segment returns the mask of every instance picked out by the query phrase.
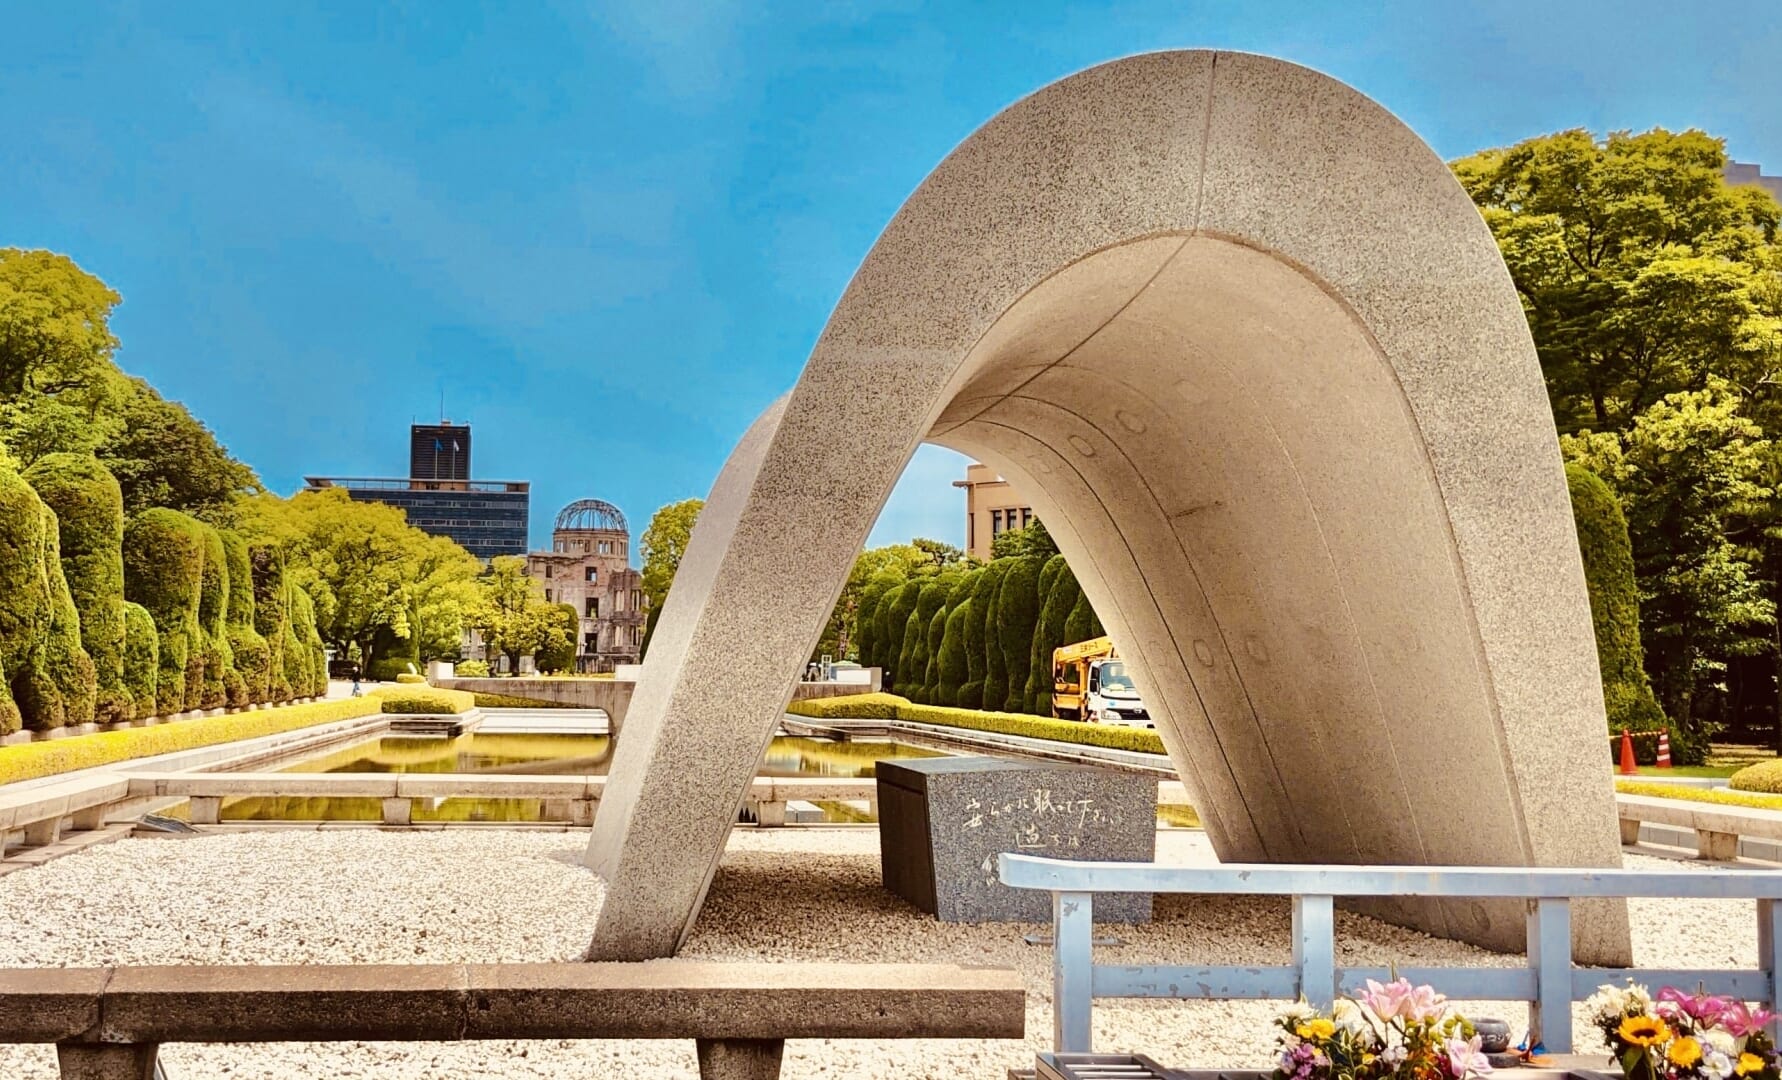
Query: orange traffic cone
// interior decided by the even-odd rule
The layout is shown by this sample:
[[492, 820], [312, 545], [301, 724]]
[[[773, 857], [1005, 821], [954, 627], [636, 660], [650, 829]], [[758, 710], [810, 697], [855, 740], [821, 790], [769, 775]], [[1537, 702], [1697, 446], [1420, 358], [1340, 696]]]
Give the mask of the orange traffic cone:
[[1658, 736], [1658, 745], [1656, 761], [1656, 766], [1662, 768], [1671, 768], [1672, 764], [1668, 731], [1659, 731]]
[[1637, 769], [1632, 741], [1630, 733], [1624, 731], [1621, 736], [1620, 751], [1619, 772], [1624, 775], [1637, 775]]

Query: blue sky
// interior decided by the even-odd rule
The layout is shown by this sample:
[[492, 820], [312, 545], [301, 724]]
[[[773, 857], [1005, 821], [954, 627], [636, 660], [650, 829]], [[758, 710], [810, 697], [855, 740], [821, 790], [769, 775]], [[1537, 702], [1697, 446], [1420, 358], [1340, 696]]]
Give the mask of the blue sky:
[[[560, 505], [590, 495], [618, 503], [639, 531], [656, 505], [704, 492], [746, 424], [793, 382], [846, 280], [902, 200], [950, 148], [1007, 103], [1071, 71], [1131, 52], [1200, 45], [1271, 53], [1324, 70], [1382, 101], [1447, 157], [1562, 128], [1702, 127], [1727, 139], [1732, 155], [1782, 174], [1782, 12], [1774, 0], [1691, 3], [1440, 2], [967, 4], [471, 3], [184, 3], [73, 3], [12, 6], [0, 83], [0, 244], [64, 251], [119, 290], [120, 363], [188, 405], [277, 492], [292, 492], [305, 474], [392, 475], [405, 468], [406, 424], [447, 414], [475, 425], [477, 475], [532, 481], [535, 543]], [[925, 447], [872, 534], [876, 544], [925, 535], [961, 542], [960, 458]]]

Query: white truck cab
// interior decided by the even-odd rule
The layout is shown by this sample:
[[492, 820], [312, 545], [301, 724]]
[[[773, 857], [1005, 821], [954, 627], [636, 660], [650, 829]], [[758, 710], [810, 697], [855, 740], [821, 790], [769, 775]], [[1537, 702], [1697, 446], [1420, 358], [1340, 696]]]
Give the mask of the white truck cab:
[[1155, 726], [1122, 659], [1108, 659], [1091, 662], [1089, 668], [1085, 699], [1087, 719], [1093, 722], [1148, 728]]

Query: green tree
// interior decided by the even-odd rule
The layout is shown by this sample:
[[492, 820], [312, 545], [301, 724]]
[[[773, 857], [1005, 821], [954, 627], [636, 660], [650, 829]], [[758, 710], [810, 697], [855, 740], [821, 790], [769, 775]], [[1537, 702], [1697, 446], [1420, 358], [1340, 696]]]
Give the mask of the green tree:
[[471, 627], [480, 633], [487, 649], [508, 657], [511, 672], [518, 673], [522, 658], [543, 651], [573, 649], [574, 643], [562, 623], [558, 606], [545, 601], [542, 586], [525, 572], [525, 559], [520, 556], [499, 556], [491, 560], [488, 570], [481, 579], [479, 596], [469, 615]]
[[690, 540], [692, 532], [704, 503], [702, 499], [690, 498], [663, 506], [654, 513], [641, 539], [642, 563], [641, 586], [653, 609], [662, 608]]
[[1053, 655], [1058, 648], [1071, 643], [1065, 640], [1065, 622], [1080, 593], [1077, 583], [1062, 555], [1055, 555], [1048, 559], [1042, 569], [1039, 583], [1040, 613], [1034, 630], [1025, 700], [1026, 711], [1038, 715], [1050, 715], [1053, 687]]
[[156, 508], [132, 517], [126, 525], [122, 550], [126, 599], [147, 609], [158, 632], [157, 714], [165, 716], [184, 711], [189, 697], [187, 683], [194, 655], [199, 655], [199, 604], [203, 572], [204, 546], [198, 522], [179, 511]]
[[117, 294], [65, 256], [43, 251], [0, 248], [0, 429], [6, 444], [24, 465], [49, 452], [91, 452], [111, 427], [106, 413], [114, 390], [112, 356], [118, 344], [109, 327], [109, 315], [120, 299]]
[[152, 506], [168, 507], [205, 517], [214, 516], [240, 497], [263, 490], [252, 469], [233, 458], [205, 425], [193, 418], [183, 405], [165, 400], [141, 378], [121, 378], [122, 386], [114, 395], [116, 424], [114, 433], [99, 444], [97, 454], [119, 479], [127, 512], [135, 513]]
[[1040, 599], [1038, 593], [1039, 578], [1046, 559], [1039, 556], [1021, 556], [1012, 560], [998, 593], [996, 613], [998, 634], [1006, 677], [1007, 688], [1000, 703], [986, 702], [986, 706], [1008, 712], [1023, 712], [1026, 708], [1026, 696], [1033, 640], [1039, 615]]
[[876, 632], [881, 643], [885, 687], [903, 692], [908, 682], [912, 681], [904, 664], [908, 622], [915, 610], [922, 586], [921, 580], [912, 580], [890, 592], [880, 605], [881, 610], [874, 616], [878, 624]]
[[567, 672], [574, 667], [576, 655], [575, 647], [581, 624], [580, 616], [573, 605], [564, 603], [551, 604], [549, 619], [553, 620], [557, 629], [546, 643], [535, 651], [535, 665], [539, 671], [546, 673]]
[[[1626, 521], [1615, 495], [1601, 478], [1578, 464], [1567, 464], [1566, 473], [1590, 599], [1605, 701], [1611, 731], [1648, 731], [1669, 726], [1654, 697], [1646, 674], [1640, 634], [1639, 595]], [[1677, 745], [1672, 749], [1688, 763], [1699, 763], [1705, 744]]]
[[1561, 431], [1620, 431], [1669, 393], [1701, 389], [1710, 375], [1719, 375], [1750, 392], [1773, 385], [1782, 354], [1782, 290], [1778, 285], [1777, 235], [1782, 209], [1760, 189], [1728, 187], [1721, 176], [1727, 160], [1722, 142], [1696, 130], [1676, 133], [1656, 129], [1640, 134], [1617, 132], [1599, 140], [1583, 130], [1564, 131], [1456, 161], [1455, 171], [1493, 231], [1524, 305]]
[[158, 635], [151, 616], [140, 604], [125, 602], [123, 606], [125, 629], [123, 664], [123, 681], [132, 701], [134, 716], [140, 720], [157, 714], [156, 684], [159, 655]]
[[107, 724], [132, 720], [136, 710], [124, 678], [125, 621], [122, 552], [124, 517], [119, 486], [111, 474], [90, 455], [57, 453], [38, 458], [23, 477], [57, 515], [62, 566], [79, 616], [81, 643], [94, 665], [96, 681], [95, 719]]
[[[863, 632], [860, 620], [868, 589], [873, 583], [907, 579], [913, 573], [930, 562], [929, 556], [913, 544], [900, 544], [865, 550], [856, 558], [812, 658], [816, 660], [825, 654], [841, 658], [858, 655], [858, 644]], [[881, 594], [889, 585], [882, 585], [874, 594]]]
[[994, 537], [992, 543], [992, 556], [997, 559], [1009, 557], [1035, 556], [1046, 559], [1058, 554], [1058, 548], [1040, 519], [1034, 518], [1023, 528], [1005, 530]]
[[1621, 435], [1586, 432], [1560, 440], [1566, 456], [1610, 483], [1625, 511], [1635, 570], [1642, 591], [1640, 612], [1647, 669], [1665, 712], [1685, 731], [1700, 739], [1710, 734], [1696, 707], [1699, 694], [1715, 688], [1728, 656], [1749, 654], [1766, 648], [1776, 606], [1763, 595], [1744, 552], [1729, 536], [1742, 517], [1776, 494], [1761, 483], [1770, 445], [1757, 425], [1740, 414], [1740, 402], [1725, 383], [1715, 379], [1705, 390], [1670, 394], [1635, 418]]

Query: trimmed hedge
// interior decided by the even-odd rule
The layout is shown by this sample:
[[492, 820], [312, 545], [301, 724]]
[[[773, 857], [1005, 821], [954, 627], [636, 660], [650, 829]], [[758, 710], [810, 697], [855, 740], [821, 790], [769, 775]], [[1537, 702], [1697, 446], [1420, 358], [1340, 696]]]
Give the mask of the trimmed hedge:
[[85, 735], [9, 747], [0, 747], [0, 784], [83, 769], [137, 758], [269, 735], [314, 725], [372, 715], [379, 711], [379, 701], [370, 697], [309, 703], [274, 709]]
[[289, 605], [291, 616], [289, 623], [290, 640], [293, 656], [290, 666], [295, 670], [292, 680], [293, 693], [303, 696], [313, 696], [325, 694], [327, 690], [326, 658], [322, 641], [316, 626], [313, 601], [301, 588], [291, 587], [289, 591]]
[[1737, 790], [1778, 794], [1782, 794], [1782, 758], [1758, 763], [1741, 769], [1733, 774], [1729, 780], [1729, 786]]
[[898, 695], [877, 692], [833, 697], [795, 700], [788, 705], [787, 711], [795, 715], [821, 719], [867, 719], [890, 720], [896, 719], [898, 706], [909, 704], [908, 700]]
[[[203, 552], [198, 619], [199, 629], [200, 692], [196, 706], [206, 709], [246, 703], [245, 689], [235, 671], [227, 637], [228, 578], [226, 553], [219, 531], [207, 523], [197, 522]], [[193, 707], [191, 675], [188, 675], [187, 696], [188, 708]]]
[[911, 676], [914, 683], [909, 689], [911, 699], [927, 703], [931, 702], [938, 676], [934, 663], [944, 630], [944, 611], [955, 582], [947, 578], [935, 578], [925, 583], [919, 595], [916, 613], [917, 638], [912, 655], [913, 666]]
[[159, 655], [158, 635], [151, 616], [140, 604], [125, 602], [123, 606], [125, 633], [123, 660], [123, 683], [132, 700], [136, 718], [146, 718], [156, 715], [156, 684]]
[[487, 661], [471, 659], [458, 662], [454, 666], [454, 676], [466, 678], [482, 678], [491, 676]]
[[474, 694], [468, 691], [400, 684], [392, 687], [380, 687], [368, 695], [381, 702], [382, 711], [387, 714], [456, 714], [470, 711], [476, 704]]
[[1030, 671], [1024, 699], [1025, 712], [1049, 717], [1054, 687], [1053, 658], [1056, 649], [1071, 643], [1065, 637], [1065, 625], [1070, 611], [1082, 593], [1062, 554], [1048, 560], [1041, 574], [1041, 611], [1034, 630], [1030, 661]]
[[1103, 635], [1099, 624], [1085, 594], [1080, 592], [1066, 618], [1064, 638], [1067, 643], [1086, 641]]
[[955, 706], [965, 708], [979, 708], [983, 700], [983, 685], [986, 674], [986, 636], [987, 610], [993, 606], [994, 581], [999, 581], [1002, 571], [991, 565], [972, 571], [971, 610], [974, 614], [965, 622], [963, 629], [967, 674], [956, 695]]
[[79, 618], [62, 569], [58, 523], [55, 515], [7, 459], [0, 456], [0, 687], [0, 732], [10, 733], [22, 725], [40, 731], [89, 722], [93, 715], [97, 688], [94, 667], [79, 640]]
[[425, 682], [425, 678], [419, 675], [416, 662], [406, 657], [385, 657], [372, 662], [364, 673], [365, 678], [379, 682], [403, 682], [409, 679], [420, 682]]
[[969, 595], [946, 615], [937, 663], [938, 671], [938, 687], [934, 703], [943, 706], [956, 706], [960, 690], [967, 680], [968, 670], [965, 647], [966, 627], [969, 621], [975, 618], [973, 603]]
[[396, 675], [394, 681], [399, 684], [410, 685], [425, 685], [427, 681], [425, 677], [419, 674], [410, 672], [401, 672]]
[[513, 695], [476, 692], [472, 694], [477, 708], [534, 708], [565, 709], [582, 707], [571, 703], [545, 700]]
[[1678, 764], [1701, 764], [1707, 753], [1706, 739], [1672, 725], [1655, 698], [1645, 671], [1639, 621], [1639, 597], [1626, 521], [1616, 496], [1602, 479], [1578, 464], [1567, 464], [1566, 473], [1590, 603], [1605, 704], [1611, 732], [1669, 730], [1674, 758]]
[[268, 646], [267, 694], [270, 701], [283, 702], [294, 696], [287, 669], [289, 602], [289, 588], [285, 578], [283, 557], [275, 545], [255, 544], [249, 547], [250, 570], [254, 600], [254, 627]]
[[126, 525], [123, 550], [126, 599], [142, 606], [150, 614], [159, 636], [156, 691], [158, 715], [171, 715], [187, 709], [187, 678], [198, 647], [198, 611], [204, 553], [197, 522], [181, 512], [155, 507], [136, 516]]
[[1167, 753], [1159, 736], [1152, 730], [1042, 718], [1019, 714], [921, 705], [895, 695], [879, 693], [795, 701], [787, 709], [795, 715], [824, 719], [846, 718], [896, 720], [1052, 740], [1115, 749], [1158, 754]]
[[124, 518], [122, 495], [117, 479], [94, 457], [86, 454], [53, 453], [36, 460], [23, 476], [56, 515], [62, 566], [79, 619], [81, 645], [94, 665], [96, 688], [94, 718], [105, 724], [132, 720], [136, 709], [124, 682], [124, 591], [122, 549]]
[[[1615, 787], [1618, 792], [1629, 794], [1762, 809], [1782, 810], [1782, 797], [1770, 795], [1702, 788], [1658, 782], [1646, 782], [1617, 779]], [[1782, 762], [1769, 762], [1764, 764], [1782, 764]]]
[[919, 581], [909, 581], [888, 594], [877, 616], [881, 667], [883, 668], [883, 686], [892, 687], [909, 678], [906, 672], [900, 667], [909, 619], [914, 612], [922, 586]]
[[231, 694], [231, 704], [262, 703], [270, 700], [270, 675], [271, 653], [269, 644], [256, 627], [256, 602], [251, 559], [247, 542], [238, 534], [229, 530], [219, 530], [225, 561], [228, 583], [225, 625], [226, 641], [240, 688], [240, 702]]
[[986, 695], [985, 708], [1000, 708], [1003, 712], [1016, 713], [1025, 711], [1033, 639], [1040, 612], [1039, 581], [1046, 559], [1038, 556], [1022, 556], [1014, 560], [999, 590], [996, 615], [998, 636], [1006, 672], [1007, 688], [1000, 705]]

